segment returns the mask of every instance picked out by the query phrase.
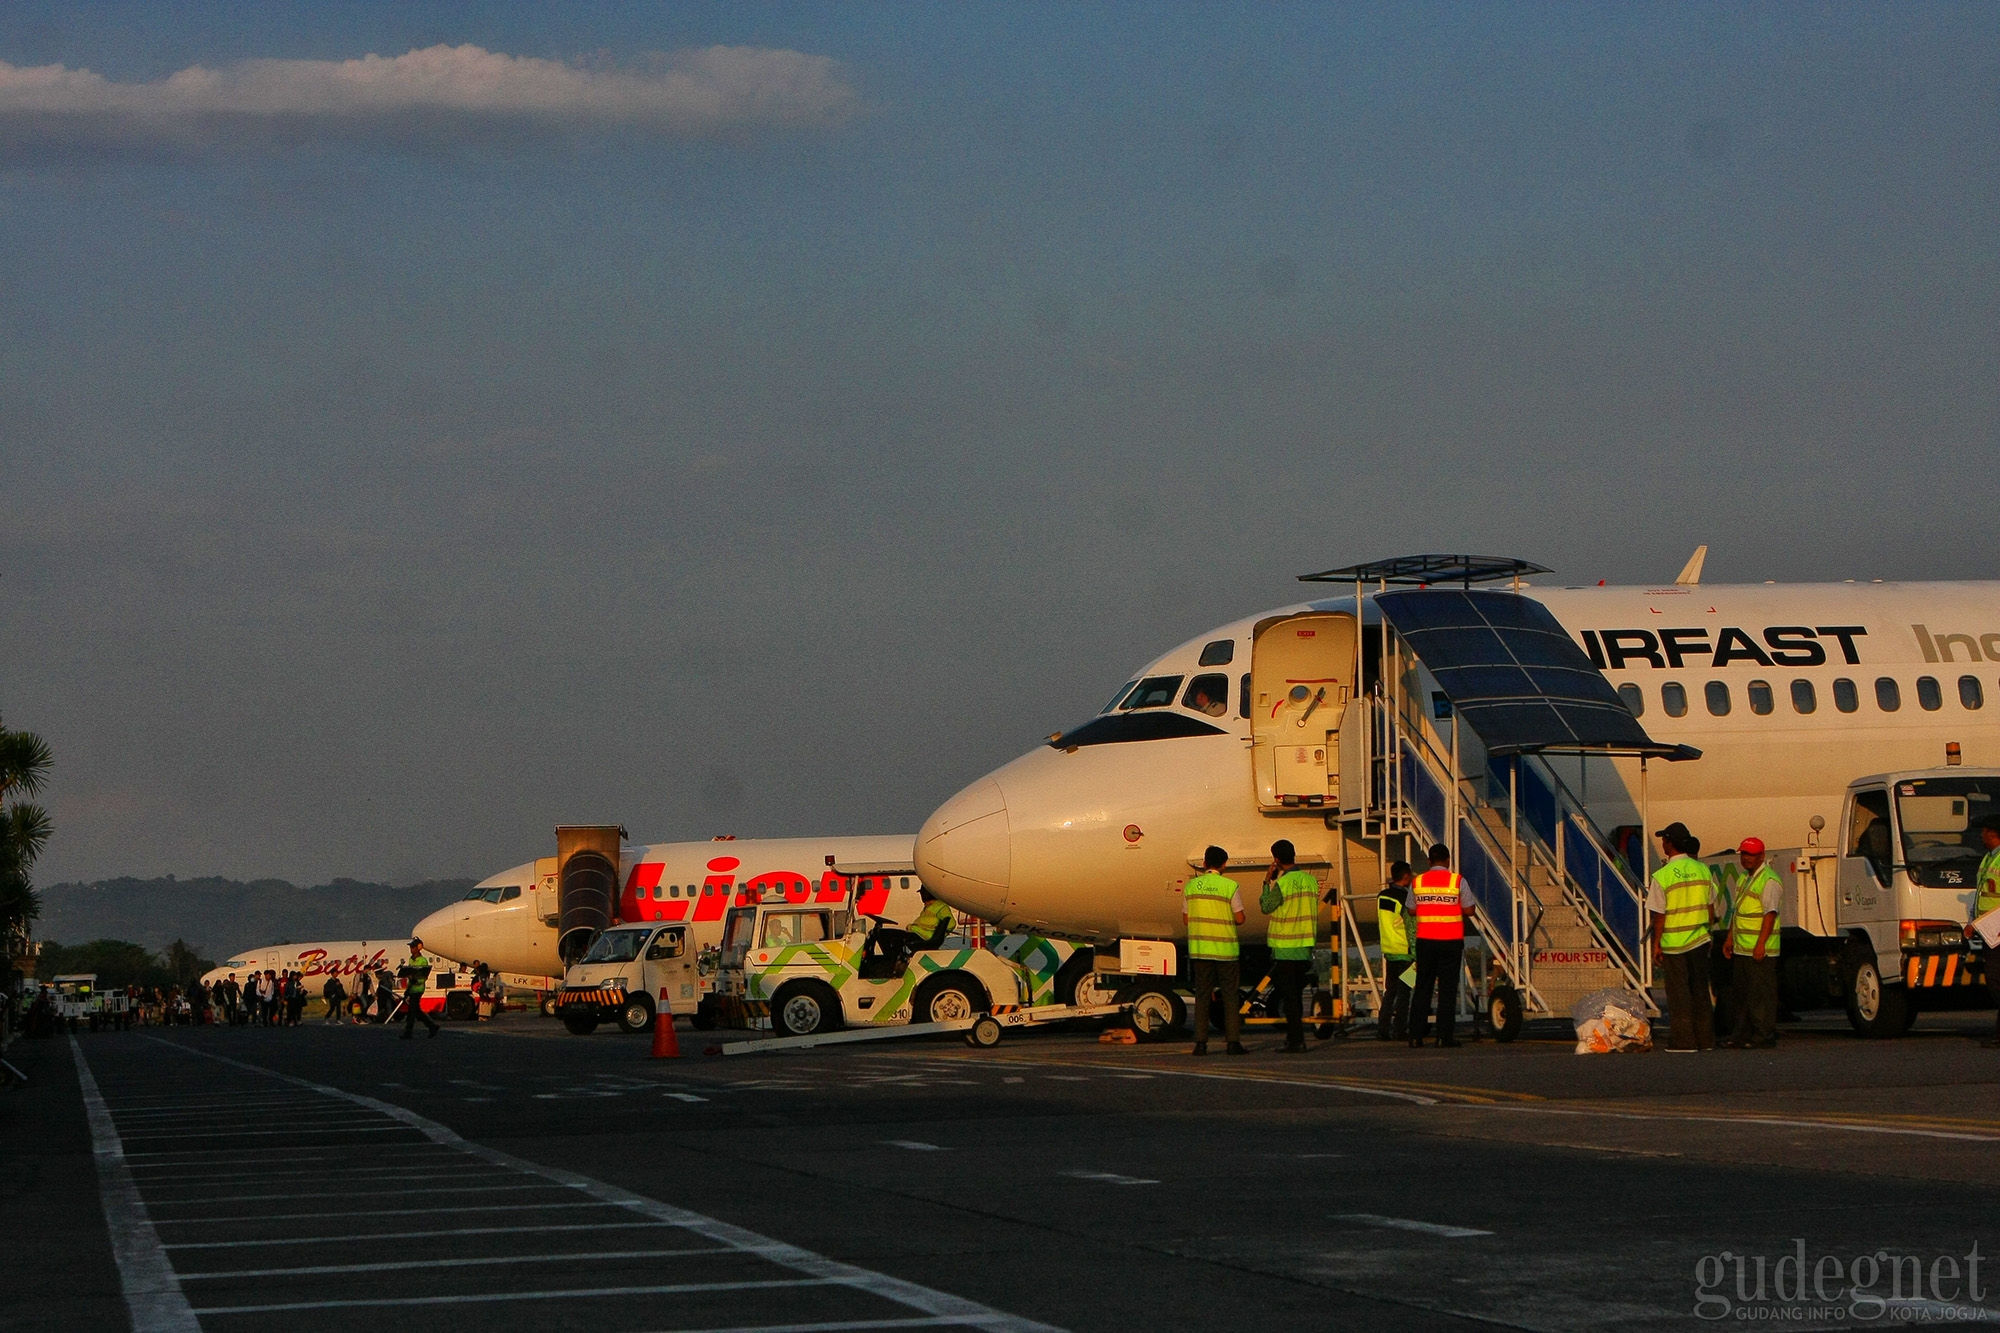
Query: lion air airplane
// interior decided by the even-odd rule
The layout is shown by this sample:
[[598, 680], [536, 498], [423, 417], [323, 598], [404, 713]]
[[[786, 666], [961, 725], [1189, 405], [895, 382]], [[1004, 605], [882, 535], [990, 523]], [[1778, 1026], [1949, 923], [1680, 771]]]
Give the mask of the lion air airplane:
[[[681, 842], [625, 846], [620, 849], [617, 921], [687, 921], [693, 923], [695, 949], [720, 944], [726, 907], [756, 903], [759, 893], [778, 888], [797, 901], [843, 901], [851, 883], [859, 891], [858, 912], [903, 922], [913, 918], [921, 908], [912, 863], [912, 835]], [[414, 929], [427, 946], [458, 960], [481, 961], [498, 970], [548, 979], [539, 989], [552, 990], [564, 967], [558, 949], [557, 882], [553, 857], [516, 866], [480, 881], [463, 899], [428, 915]]]
[[[1342, 838], [1334, 813], [1343, 708], [1356, 693], [1377, 687], [1382, 610], [1372, 590], [1252, 614], [1193, 637], [1119, 682], [1101, 712], [970, 785], [933, 812], [918, 834], [915, 862], [926, 884], [953, 906], [1003, 926], [1088, 940], [1181, 937], [1181, 887], [1210, 843], [1229, 849], [1232, 866], [1267, 864], [1274, 839], [1292, 839], [1304, 864], [1331, 870]], [[1520, 585], [1605, 675], [1653, 741], [1700, 751], [1694, 762], [1648, 764], [1651, 826], [1683, 821], [1713, 851], [1757, 835], [1789, 871], [1783, 852], [1816, 844], [1815, 817], [1835, 836], [1849, 782], [1864, 775], [1949, 764], [2000, 765], [2000, 582], [1703, 586], [1699, 552], [1677, 584], [1646, 587]], [[1626, 846], [1641, 824], [1638, 759], [1553, 760], [1601, 830]], [[1970, 884], [1933, 905], [1937, 916], [1964, 922]], [[1263, 930], [1255, 893], [1246, 893], [1250, 933]], [[1430, 691], [1437, 682], [1419, 670], [1405, 688]], [[1481, 773], [1484, 757], [1469, 752], [1459, 771]], [[1374, 840], [1346, 847], [1351, 862]]]

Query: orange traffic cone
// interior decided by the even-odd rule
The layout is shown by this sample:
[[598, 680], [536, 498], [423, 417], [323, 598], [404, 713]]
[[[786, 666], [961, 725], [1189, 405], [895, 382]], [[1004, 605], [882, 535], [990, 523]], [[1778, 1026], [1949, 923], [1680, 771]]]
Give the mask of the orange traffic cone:
[[670, 1007], [667, 990], [661, 989], [654, 1019], [651, 1058], [679, 1058], [682, 1054], [678, 1043], [674, 1018]]

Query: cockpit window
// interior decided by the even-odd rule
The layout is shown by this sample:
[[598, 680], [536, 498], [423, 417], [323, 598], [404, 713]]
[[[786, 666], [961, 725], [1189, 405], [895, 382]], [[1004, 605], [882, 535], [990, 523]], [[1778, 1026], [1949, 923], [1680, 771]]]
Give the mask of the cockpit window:
[[1208, 642], [1201, 652], [1198, 665], [1205, 667], [1229, 665], [1233, 660], [1235, 641], [1226, 639]]
[[1120, 711], [1171, 706], [1178, 694], [1184, 677], [1180, 675], [1145, 678], [1128, 694], [1119, 706]]
[[651, 933], [651, 928], [609, 930], [600, 935], [582, 961], [587, 964], [620, 963], [632, 961], [637, 958], [642, 947]]
[[1100, 710], [1100, 714], [1109, 713], [1118, 707], [1138, 682], [1128, 682], [1121, 686], [1108, 703]]
[[498, 886], [485, 890], [482, 896], [485, 902], [497, 904], [501, 899], [502, 887]]
[[521, 886], [507, 886], [502, 890], [500, 901], [504, 902], [519, 899], [522, 891]]
[[1226, 674], [1198, 674], [1189, 684], [1181, 702], [1182, 707], [1213, 717], [1223, 717], [1228, 710], [1229, 681]]
[[465, 894], [462, 901], [473, 901], [480, 900], [484, 897], [485, 890], [480, 887], [474, 887]]

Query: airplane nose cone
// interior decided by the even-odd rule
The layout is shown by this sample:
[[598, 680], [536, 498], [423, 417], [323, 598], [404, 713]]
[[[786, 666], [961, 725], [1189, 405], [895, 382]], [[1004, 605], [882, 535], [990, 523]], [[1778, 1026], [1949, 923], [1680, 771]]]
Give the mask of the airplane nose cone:
[[434, 912], [422, 919], [411, 931], [411, 936], [423, 940], [427, 950], [453, 959], [458, 956], [459, 939], [456, 904]]
[[950, 905], [990, 920], [999, 920], [1005, 907], [1011, 871], [1011, 833], [1004, 795], [998, 783], [988, 777], [963, 790], [933, 813], [918, 832], [914, 859], [922, 881]]

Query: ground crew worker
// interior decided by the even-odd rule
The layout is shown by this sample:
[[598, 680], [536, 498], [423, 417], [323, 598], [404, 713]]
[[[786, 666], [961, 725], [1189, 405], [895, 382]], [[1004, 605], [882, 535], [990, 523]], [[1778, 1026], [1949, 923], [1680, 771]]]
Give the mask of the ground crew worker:
[[907, 929], [921, 949], [936, 949], [952, 929], [954, 920], [952, 910], [947, 904], [936, 898], [928, 888], [920, 888], [920, 897], [925, 905]]
[[[2000, 823], [1990, 821], [1980, 829], [1985, 854], [1977, 872], [1976, 892], [1966, 935], [1971, 938], [1970, 922], [2000, 907]], [[1982, 966], [1987, 986], [1996, 1003], [2000, 1006], [2000, 955], [1988, 948], [1982, 956]], [[1986, 1048], [2000, 1048], [2000, 1009], [1996, 1009], [1996, 1035], [1980, 1043]]]
[[1399, 861], [1391, 865], [1389, 884], [1377, 897], [1377, 927], [1384, 968], [1384, 989], [1376, 1036], [1377, 1040], [1386, 1041], [1407, 1038], [1411, 988], [1405, 976], [1414, 960], [1413, 933], [1407, 902], [1415, 876], [1410, 863]]
[[1211, 999], [1220, 990], [1221, 1018], [1229, 1055], [1246, 1053], [1240, 1042], [1240, 949], [1236, 927], [1245, 921], [1245, 912], [1237, 883], [1220, 873], [1229, 861], [1225, 849], [1210, 845], [1204, 852], [1204, 873], [1191, 877], [1185, 885], [1183, 918], [1188, 932], [1188, 948], [1195, 1001], [1195, 1039], [1191, 1055], [1206, 1056]]
[[1460, 1046], [1454, 1035], [1458, 986], [1464, 946], [1464, 881], [1452, 870], [1450, 849], [1439, 843], [1428, 850], [1429, 869], [1413, 883], [1416, 973], [1414, 995], [1408, 1025], [1410, 1047], [1421, 1047], [1429, 1026], [1433, 986], [1437, 992], [1438, 1047]]
[[1783, 884], [1776, 871], [1766, 863], [1766, 848], [1761, 838], [1746, 837], [1737, 849], [1742, 873], [1731, 900], [1729, 929], [1723, 936], [1722, 951], [1731, 966], [1729, 984], [1734, 1015], [1733, 1030], [1725, 1045], [1742, 1049], [1769, 1049], [1778, 1045], [1775, 1028], [1777, 1009], [1777, 972], [1780, 949], [1779, 906]]
[[1303, 993], [1317, 936], [1320, 886], [1315, 876], [1296, 867], [1296, 852], [1292, 841], [1282, 839], [1272, 843], [1272, 861], [1259, 905], [1268, 917], [1268, 943], [1272, 958], [1271, 979], [1283, 1003], [1286, 1025], [1285, 1053], [1305, 1052]]
[[420, 1020], [429, 1028], [428, 1036], [435, 1038], [440, 1026], [422, 1011], [420, 1001], [426, 989], [433, 963], [423, 952], [421, 939], [412, 938], [409, 945], [410, 953], [408, 961], [401, 970], [408, 980], [404, 998], [406, 1008], [404, 1040], [413, 1038], [415, 1024]]
[[1677, 821], [1656, 832], [1667, 859], [1650, 879], [1647, 899], [1654, 956], [1660, 967], [1668, 997], [1670, 1024], [1668, 1051], [1678, 1053], [1714, 1049], [1715, 1040], [1709, 976], [1710, 939], [1714, 892], [1709, 870], [1691, 854], [1699, 845], [1684, 824]]

